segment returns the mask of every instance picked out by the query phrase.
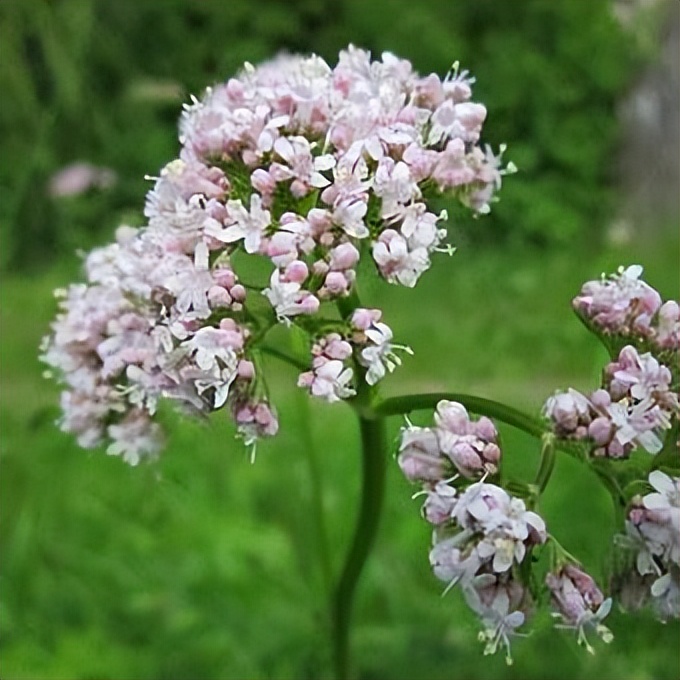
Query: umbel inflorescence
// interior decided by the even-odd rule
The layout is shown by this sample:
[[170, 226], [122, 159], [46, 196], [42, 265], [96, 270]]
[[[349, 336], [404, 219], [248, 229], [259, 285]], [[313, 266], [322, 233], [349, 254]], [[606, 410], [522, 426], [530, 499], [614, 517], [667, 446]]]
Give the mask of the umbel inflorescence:
[[[572, 628], [590, 651], [587, 632], [612, 639], [603, 621], [613, 602], [550, 532], [538, 509], [558, 448], [590, 465], [611, 494], [621, 522], [616, 542], [621, 561], [611, 591], [629, 610], [648, 602], [662, 620], [680, 616], [680, 486], [677, 443], [679, 308], [641, 280], [642, 268], [633, 266], [584, 285], [573, 306], [585, 325], [603, 341], [610, 354], [599, 388], [586, 395], [572, 389], [549, 397], [539, 420], [487, 399], [442, 399], [437, 395], [410, 395], [381, 401], [374, 386], [397, 367], [411, 348], [397, 343], [380, 310], [362, 307], [357, 292], [357, 271], [375, 274], [391, 284], [413, 287], [438, 252], [453, 252], [446, 242], [446, 213], [433, 211], [432, 200], [443, 194], [480, 215], [487, 212], [504, 175], [515, 169], [479, 142], [487, 109], [472, 100], [472, 78], [455, 68], [444, 78], [417, 75], [408, 62], [387, 54], [373, 62], [367, 52], [349, 46], [332, 69], [320, 57], [280, 57], [257, 68], [247, 64], [241, 73], [187, 106], [180, 121], [180, 155], [162, 169], [146, 199], [144, 228], [119, 227], [114, 244], [94, 250], [85, 259], [87, 282], [58, 292], [61, 310], [44, 345], [42, 357], [63, 382], [61, 427], [86, 448], [106, 443], [107, 451], [133, 464], [157, 454], [163, 442], [155, 411], [161, 398], [173, 400], [184, 412], [199, 416], [218, 410], [230, 414], [242, 439], [253, 448], [260, 437], [275, 435], [280, 424], [269, 398], [261, 354], [274, 354], [299, 368], [297, 385], [327, 402], [350, 400], [361, 423], [363, 460], [384, 456], [384, 417], [436, 406], [434, 427], [415, 427], [411, 422], [402, 430], [398, 460], [406, 477], [421, 486], [424, 518], [434, 527], [430, 561], [436, 576], [461, 591], [484, 625], [480, 635], [490, 653], [509, 645], [543, 601], [549, 598], [559, 627]], [[337, 589], [333, 622], [338, 677], [346, 676], [348, 613], [354, 586], [377, 525], [371, 502], [363, 502], [356, 537], [367, 549], [351, 550]], [[506, 422], [542, 439], [541, 461], [534, 484], [505, 479], [500, 439], [488, 415]], [[272, 328], [287, 327], [305, 353], [292, 354], [272, 341]], [[364, 500], [373, 493], [369, 478], [380, 466], [364, 465]]]
[[[444, 243], [446, 214], [430, 211], [430, 197], [446, 192], [477, 213], [486, 213], [504, 174], [499, 157], [478, 144], [487, 109], [472, 100], [472, 78], [454, 68], [444, 80], [434, 75], [420, 77], [407, 62], [387, 53], [377, 62], [365, 51], [349, 46], [333, 69], [319, 57], [282, 56], [257, 68], [247, 64], [238, 76], [209, 90], [185, 109], [180, 124], [180, 155], [162, 169], [146, 201], [147, 226], [139, 230], [121, 226], [115, 243], [91, 252], [86, 259], [87, 282], [59, 292], [62, 310], [44, 347], [43, 360], [57, 370], [66, 387], [62, 397], [62, 430], [76, 434], [79, 444], [88, 448], [109, 441], [108, 451], [134, 464], [160, 450], [162, 433], [153, 419], [159, 397], [175, 399], [187, 412], [202, 413], [223, 409], [230, 413], [247, 444], [277, 432], [278, 423], [257, 358], [269, 329], [276, 324], [296, 325], [310, 337], [309, 370], [303, 371], [298, 382], [315, 396], [334, 401], [355, 395], [358, 379], [373, 385], [400, 363], [404, 348], [393, 343], [391, 328], [382, 321], [380, 310], [359, 308], [338, 316], [332, 304], [351, 295], [360, 258], [371, 259], [378, 274], [391, 283], [413, 287], [437, 251], [451, 251]], [[269, 264], [268, 281], [258, 287], [248, 277], [256, 258]], [[365, 370], [357, 376], [353, 360]]]

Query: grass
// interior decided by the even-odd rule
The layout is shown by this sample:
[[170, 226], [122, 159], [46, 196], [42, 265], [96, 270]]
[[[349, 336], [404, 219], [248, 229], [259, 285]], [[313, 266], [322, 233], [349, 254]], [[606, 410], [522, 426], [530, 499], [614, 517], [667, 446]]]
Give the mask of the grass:
[[[59, 389], [42, 378], [36, 350], [56, 308], [49, 291], [76, 276], [74, 261], [29, 277], [6, 276], [2, 285], [0, 541], [3, 549], [0, 588], [0, 675], [6, 680], [142, 680], [328, 678], [325, 607], [331, 577], [336, 575], [351, 533], [359, 485], [358, 432], [348, 408], [312, 403], [294, 386], [294, 371], [268, 359], [272, 394], [280, 413], [281, 435], [259, 447], [257, 464], [250, 465], [229, 424], [219, 414], [206, 425], [189, 422], [164, 409], [162, 416], [169, 430], [168, 448], [157, 464], [133, 469], [99, 451], [85, 453], [55, 427]], [[648, 242], [596, 251], [462, 248], [451, 261], [439, 261], [413, 292], [379, 284], [361, 290], [365, 305], [380, 305], [397, 338], [411, 345], [416, 353], [385, 385], [385, 394], [432, 390], [466, 391], [501, 400], [536, 413], [548, 394], [569, 384], [586, 390], [595, 384], [604, 353], [571, 315], [568, 302], [584, 280], [633, 260], [647, 266], [647, 279], [667, 297], [678, 297], [677, 234], [669, 234]], [[678, 677], [677, 622], [664, 626], [647, 617], [610, 616], [615, 642], [591, 658], [569, 636], [553, 633], [539, 620], [534, 633], [514, 646], [515, 666], [506, 667], [501, 656], [483, 659], [475, 625], [457, 592], [444, 597], [426, 562], [430, 534], [395, 463], [389, 471], [386, 509], [376, 550], [359, 586], [353, 635], [355, 669], [359, 678], [396, 680], [473, 678], [670, 680]], [[604, 573], [613, 523], [609, 502], [588, 472], [570, 459], [560, 459], [541, 507], [553, 532], [597, 574]], [[534, 474], [537, 443], [506, 428], [502, 430], [508, 464], [517, 476]], [[391, 419], [389, 437], [396, 437], [400, 423]]]

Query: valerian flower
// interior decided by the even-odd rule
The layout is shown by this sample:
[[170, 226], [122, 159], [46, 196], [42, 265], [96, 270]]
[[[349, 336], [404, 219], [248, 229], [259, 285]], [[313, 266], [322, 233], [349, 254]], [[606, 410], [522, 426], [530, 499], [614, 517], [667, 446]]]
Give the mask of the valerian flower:
[[546, 577], [546, 583], [551, 593], [554, 606], [556, 610], [555, 615], [562, 622], [556, 627], [576, 630], [578, 643], [584, 645], [591, 654], [595, 651], [587, 640], [586, 632], [591, 629], [607, 643], [611, 642], [613, 638], [611, 631], [602, 623], [611, 610], [612, 600], [604, 597], [592, 578], [577, 565], [568, 563], [564, 565], [557, 573], [550, 572]]
[[[133, 462], [157, 452], [156, 408], [160, 398], [172, 399], [188, 413], [231, 412], [246, 442], [277, 430], [258, 353], [270, 328], [278, 323], [297, 327], [314, 338], [323, 335], [329, 314], [320, 314], [321, 307], [354, 296], [361, 252], [372, 254], [375, 273], [392, 283], [412, 287], [428, 268], [446, 236], [445, 214], [434, 215], [422, 187], [438, 186], [468, 206], [470, 196], [488, 186], [492, 194], [498, 189], [498, 163], [478, 147], [486, 109], [472, 100], [472, 78], [419, 76], [408, 62], [388, 53], [374, 61], [368, 52], [351, 46], [341, 52], [334, 69], [319, 57], [281, 56], [258, 67], [246, 64], [240, 74], [210, 88], [186, 105], [179, 125], [180, 153], [155, 176], [143, 210], [148, 222], [143, 228], [120, 227], [115, 243], [95, 250], [85, 258], [87, 283], [67, 290], [51, 335], [43, 345], [43, 358], [65, 383], [63, 427], [87, 447], [109, 441], [111, 451]], [[332, 347], [312, 355], [298, 382], [313, 395], [331, 402], [354, 397], [360, 378], [373, 386], [401, 363], [400, 353], [411, 351], [396, 342], [377, 309], [368, 324], [358, 326], [349, 315], [335, 324], [344, 353], [340, 358]], [[466, 169], [455, 184], [436, 181], [435, 171], [452, 143], [464, 144], [455, 161]], [[261, 305], [252, 299], [252, 290], [262, 292]], [[263, 264], [269, 269], [254, 281]]]

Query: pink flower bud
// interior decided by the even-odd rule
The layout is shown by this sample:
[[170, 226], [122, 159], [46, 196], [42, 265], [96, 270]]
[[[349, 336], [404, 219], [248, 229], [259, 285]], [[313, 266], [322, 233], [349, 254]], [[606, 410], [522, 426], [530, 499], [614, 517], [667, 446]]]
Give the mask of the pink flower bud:
[[428, 481], [435, 482], [444, 478], [446, 471], [446, 461], [440, 454], [436, 434], [431, 428], [409, 428], [402, 431], [400, 453], [398, 461], [404, 475], [411, 481]]
[[271, 238], [268, 243], [266, 250], [267, 255], [277, 267], [284, 267], [296, 260], [298, 256], [297, 239], [296, 235], [290, 232], [284, 231], [277, 231]]
[[338, 336], [329, 342], [328, 343], [323, 350], [325, 355], [330, 358], [343, 361], [351, 356], [352, 352], [352, 346], [347, 342], [343, 340]]
[[462, 439], [455, 443], [447, 453], [450, 458], [460, 473], [466, 477], [472, 477], [484, 467], [478, 451], [474, 447], [471, 442]]
[[329, 265], [323, 260], [318, 260], [313, 263], [312, 267], [312, 271], [314, 275], [323, 276], [328, 273], [329, 269]]
[[611, 439], [612, 429], [612, 424], [610, 419], [605, 417], [598, 417], [592, 421], [588, 427], [588, 436], [595, 441], [598, 446], [603, 446]]
[[606, 409], [611, 405], [611, 396], [606, 390], [602, 389], [598, 389], [591, 394], [590, 399], [591, 403], [599, 410]]
[[299, 304], [300, 313], [304, 314], [313, 315], [318, 311], [320, 304], [319, 300], [313, 295], [309, 293]]
[[257, 168], [251, 175], [251, 184], [260, 194], [272, 194], [276, 188], [276, 183], [273, 177], [268, 172], [261, 168]]
[[457, 402], [442, 400], [437, 404], [435, 417], [438, 427], [445, 429], [452, 433], [459, 435], [467, 435], [470, 424], [470, 420], [467, 411], [463, 405]]
[[287, 281], [302, 284], [307, 278], [309, 273], [307, 266], [303, 261], [295, 260], [288, 265], [284, 271], [283, 278]]
[[244, 301], [246, 297], [246, 290], [243, 285], [239, 284], [235, 284], [230, 290], [230, 294], [233, 300], [240, 302]]
[[466, 102], [455, 105], [455, 111], [456, 119], [460, 122], [469, 134], [472, 141], [476, 141], [479, 135], [479, 131], [487, 115], [487, 110], [483, 105], [476, 103]]
[[501, 455], [501, 451], [497, 444], [493, 443], [487, 443], [483, 450], [482, 456], [485, 462], [490, 464], [496, 467], [500, 460]]
[[232, 302], [232, 298], [226, 289], [220, 286], [212, 286], [208, 291], [208, 300], [210, 307], [214, 308], [217, 307], [229, 307]]
[[215, 280], [216, 284], [228, 290], [235, 284], [236, 277], [233, 271], [228, 268], [223, 267], [213, 270], [213, 279]]
[[330, 251], [330, 268], [333, 270], [343, 270], [353, 268], [359, 260], [360, 255], [358, 250], [350, 242], [341, 244]]
[[351, 322], [354, 327], [360, 330], [365, 331], [371, 327], [374, 323], [379, 321], [382, 314], [380, 310], [374, 310], [359, 308], [354, 313], [351, 319]]
[[332, 228], [332, 221], [331, 214], [326, 210], [314, 208], [307, 213], [307, 220], [314, 231], [320, 234]]
[[241, 155], [244, 163], [247, 167], [252, 167], [258, 164], [259, 158], [256, 152], [250, 149], [244, 149]]
[[321, 234], [318, 238], [319, 244], [325, 247], [331, 247], [336, 237], [332, 233], [328, 232]]
[[[627, 456], [629, 452], [626, 446], [620, 443], [617, 439], [613, 439], [609, 444], [606, 450], [607, 456], [613, 458], [623, 458]], [[629, 444], [628, 448], [630, 448]]]
[[498, 435], [494, 423], [488, 418], [483, 416], [474, 424], [474, 433], [482, 439], [488, 442], [495, 442]]
[[313, 385], [315, 378], [315, 373], [312, 371], [302, 372], [298, 377], [297, 386], [302, 387], [309, 389]]
[[234, 78], [230, 78], [227, 82], [225, 86], [226, 93], [233, 99], [237, 102], [242, 101], [244, 94], [245, 90], [243, 84], [238, 79]]
[[398, 460], [399, 464], [403, 473], [409, 481], [436, 481], [441, 479], [444, 475], [444, 463], [440, 456], [435, 457], [412, 449], [400, 454]]
[[238, 377], [247, 380], [252, 380], [255, 374], [255, 369], [254, 364], [250, 361], [244, 359], [239, 362], [237, 369]]
[[348, 288], [348, 283], [342, 272], [330, 271], [326, 277], [324, 285], [327, 291], [333, 295], [340, 295], [346, 292]]
[[275, 414], [267, 404], [263, 403], [259, 403], [255, 409], [254, 418], [265, 434], [271, 436], [275, 435], [277, 433], [279, 425]]

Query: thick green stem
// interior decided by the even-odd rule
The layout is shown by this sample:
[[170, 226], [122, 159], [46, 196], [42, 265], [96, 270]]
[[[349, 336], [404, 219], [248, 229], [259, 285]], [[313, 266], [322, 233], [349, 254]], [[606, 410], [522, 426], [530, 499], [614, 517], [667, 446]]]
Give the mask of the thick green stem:
[[349, 676], [349, 634], [354, 591], [366, 560], [371, 550], [377, 533], [383, 502], [386, 471], [386, 455], [384, 418], [372, 418], [361, 415], [359, 417], [362, 451], [362, 480], [361, 503], [352, 544], [334, 594], [331, 606], [334, 664], [336, 680], [346, 680]]
[[542, 437], [545, 431], [543, 424], [537, 419], [527, 415], [513, 408], [495, 401], [466, 394], [452, 393], [430, 393], [426, 394], [408, 395], [389, 398], [375, 406], [375, 411], [380, 415], [385, 416], [405, 414], [415, 410], [434, 409], [439, 401], [444, 400], [455, 401], [462, 404], [473, 413], [497, 419], [536, 437]]

